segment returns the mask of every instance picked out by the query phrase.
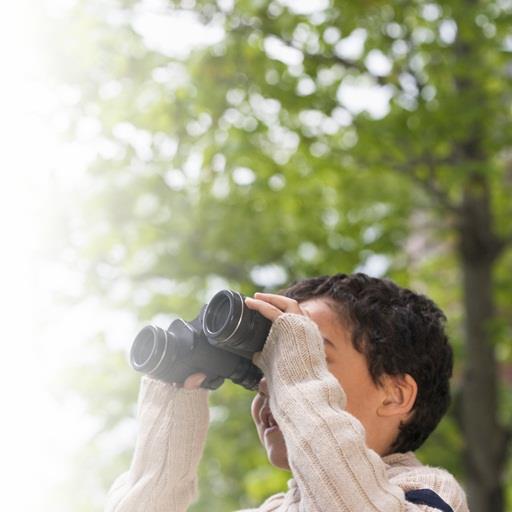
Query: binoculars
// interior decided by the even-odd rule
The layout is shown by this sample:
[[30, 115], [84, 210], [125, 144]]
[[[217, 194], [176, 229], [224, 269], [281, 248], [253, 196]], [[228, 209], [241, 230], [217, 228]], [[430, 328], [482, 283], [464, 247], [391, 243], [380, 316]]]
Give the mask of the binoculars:
[[244, 296], [231, 290], [221, 290], [206, 304], [202, 307], [198, 315], [189, 322], [179, 319], [174, 320], [166, 330], [152, 325], [145, 326], [137, 335], [133, 342], [130, 353], [130, 363], [135, 370], [167, 382], [182, 384], [189, 375], [200, 372], [208, 375], [201, 387], [209, 389], [217, 389], [227, 378], [249, 390], [255, 390], [262, 376], [262, 371], [251, 362], [253, 354], [262, 350], [272, 323], [256, 311], [248, 309], [244, 301]]

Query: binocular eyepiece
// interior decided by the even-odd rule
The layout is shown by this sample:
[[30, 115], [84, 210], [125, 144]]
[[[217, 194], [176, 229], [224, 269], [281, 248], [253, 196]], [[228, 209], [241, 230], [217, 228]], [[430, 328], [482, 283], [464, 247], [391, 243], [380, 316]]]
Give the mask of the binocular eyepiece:
[[217, 389], [226, 378], [251, 390], [256, 389], [263, 374], [251, 361], [253, 354], [262, 350], [272, 323], [256, 311], [248, 309], [244, 301], [244, 296], [231, 290], [221, 290], [202, 308], [196, 318], [189, 322], [179, 319], [174, 320], [166, 330], [150, 325], [143, 328], [138, 334], [132, 344], [130, 355], [131, 366], [136, 370], [161, 380], [181, 384], [191, 374], [200, 372], [208, 375], [201, 387], [209, 389]]

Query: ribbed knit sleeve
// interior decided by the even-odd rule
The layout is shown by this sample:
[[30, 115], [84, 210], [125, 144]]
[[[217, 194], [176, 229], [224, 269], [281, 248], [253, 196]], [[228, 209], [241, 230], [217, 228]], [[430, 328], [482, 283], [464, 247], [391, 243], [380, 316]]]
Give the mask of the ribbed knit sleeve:
[[289, 464], [300, 491], [301, 510], [350, 512], [359, 511], [400, 512], [412, 509], [406, 504], [403, 491], [399, 486], [391, 484], [386, 474], [386, 466], [378, 454], [366, 447], [364, 429], [357, 419], [345, 411], [346, 396], [337, 380], [327, 369], [322, 337], [316, 325], [308, 317], [283, 313], [274, 323], [263, 351], [255, 357], [254, 362], [263, 370], [268, 382], [271, 410], [283, 434], [286, 444]]
[[121, 476], [113, 483], [108, 495], [106, 512], [185, 512], [197, 496], [197, 469], [203, 450], [208, 427], [208, 416], [207, 391], [203, 389], [197, 390], [186, 390], [143, 376], [139, 396], [137, 418], [139, 429], [134, 454], [129, 471]]

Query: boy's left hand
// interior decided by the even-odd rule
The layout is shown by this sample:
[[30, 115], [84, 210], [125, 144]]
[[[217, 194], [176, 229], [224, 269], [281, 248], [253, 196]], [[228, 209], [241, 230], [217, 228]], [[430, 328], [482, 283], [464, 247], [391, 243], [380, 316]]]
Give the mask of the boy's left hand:
[[249, 309], [258, 311], [264, 317], [273, 322], [284, 313], [291, 313], [301, 315], [305, 315], [305, 313], [300, 307], [299, 303], [295, 300], [281, 295], [265, 293], [255, 293], [254, 298], [246, 298], [245, 303]]

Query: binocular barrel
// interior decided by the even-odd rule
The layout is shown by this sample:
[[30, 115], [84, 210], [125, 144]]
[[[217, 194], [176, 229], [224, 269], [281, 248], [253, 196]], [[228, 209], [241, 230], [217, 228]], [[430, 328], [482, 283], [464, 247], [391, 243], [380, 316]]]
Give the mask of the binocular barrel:
[[262, 373], [251, 361], [253, 354], [262, 350], [272, 323], [258, 313], [246, 307], [242, 294], [229, 290], [221, 290], [201, 310], [195, 319], [190, 322], [186, 322], [180, 319], [173, 321], [167, 330], [154, 326], [146, 326], [137, 335], [132, 345], [130, 357], [132, 367], [138, 371], [168, 382], [183, 383], [189, 375], [200, 372], [208, 375], [201, 387], [212, 389], [219, 387], [226, 378], [249, 389], [256, 389]]

